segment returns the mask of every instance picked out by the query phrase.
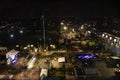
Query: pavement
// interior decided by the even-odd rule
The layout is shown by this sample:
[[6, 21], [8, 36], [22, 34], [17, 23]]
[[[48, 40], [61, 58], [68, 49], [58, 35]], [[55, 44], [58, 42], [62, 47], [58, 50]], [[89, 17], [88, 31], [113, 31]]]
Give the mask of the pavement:
[[21, 79], [19, 80], [26, 80], [24, 79], [28, 80], [30, 79], [33, 80], [38, 80], [39, 78], [39, 74], [40, 74], [39, 70], [35, 69], [30, 69], [32, 70], [26, 70], [19, 73], [15, 75], [14, 75], [13, 79], [17, 80]]

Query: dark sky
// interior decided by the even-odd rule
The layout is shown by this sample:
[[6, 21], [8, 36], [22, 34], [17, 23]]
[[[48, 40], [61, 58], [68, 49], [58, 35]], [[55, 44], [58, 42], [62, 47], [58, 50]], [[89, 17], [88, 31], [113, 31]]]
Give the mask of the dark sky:
[[40, 16], [43, 10], [45, 10], [45, 12], [47, 15], [64, 16], [89, 16], [87, 17], [96, 16], [119, 16], [119, 11], [118, 2], [115, 0], [95, 0], [97, 1], [93, 0], [53, 0], [55, 1], [51, 0], [45, 0], [43, 1], [39, 0], [39, 2], [34, 0], [33, 1], [29, 0], [0, 0], [0, 17], [14, 17], [18, 16], [22, 17], [27, 16], [29, 17]]

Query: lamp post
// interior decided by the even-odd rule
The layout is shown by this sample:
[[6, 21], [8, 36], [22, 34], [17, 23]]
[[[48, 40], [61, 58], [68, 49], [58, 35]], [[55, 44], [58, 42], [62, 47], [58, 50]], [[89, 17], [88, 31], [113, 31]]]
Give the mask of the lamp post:
[[44, 49], [46, 45], [45, 38], [45, 26], [44, 22], [45, 24], [44, 19], [44, 11], [42, 15], [43, 23], [42, 21], [43, 29], [43, 47]]
[[66, 31], [67, 30], [67, 26], [65, 26], [62, 28]]

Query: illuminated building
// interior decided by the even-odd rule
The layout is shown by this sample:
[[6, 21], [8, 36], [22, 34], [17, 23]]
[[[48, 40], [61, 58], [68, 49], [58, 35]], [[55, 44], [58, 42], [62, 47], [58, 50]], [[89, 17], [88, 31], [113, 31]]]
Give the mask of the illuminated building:
[[18, 55], [19, 51], [17, 51], [13, 49], [7, 53], [6, 54], [7, 63], [8, 65], [12, 63], [15, 63], [17, 60], [17, 53]]

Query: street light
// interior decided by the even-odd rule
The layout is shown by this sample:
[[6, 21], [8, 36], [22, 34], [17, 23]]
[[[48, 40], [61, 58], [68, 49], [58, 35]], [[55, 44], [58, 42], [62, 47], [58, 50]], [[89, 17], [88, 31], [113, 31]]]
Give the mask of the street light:
[[65, 26], [62, 28], [65, 30], [67, 30], [67, 27]]
[[108, 38], [108, 35], [106, 35], [106, 38]]
[[14, 34], [10, 34], [10, 38], [13, 38], [14, 36]]
[[92, 31], [88, 31], [89, 35], [91, 32]]
[[84, 29], [84, 25], [83, 26], [82, 24], [81, 29]]
[[42, 21], [43, 27], [43, 39], [44, 43], [43, 41], [44, 45], [44, 49], [46, 45], [45, 38], [45, 27], [44, 16], [44, 11], [42, 15], [43, 23]]
[[118, 40], [114, 39], [114, 43], [115, 42]]
[[19, 45], [16, 45], [16, 47], [19, 47]]
[[20, 30], [20, 34], [23, 34], [23, 30]]
[[27, 47], [30, 47], [30, 45], [27, 45]]
[[106, 34], [102, 34], [102, 37], [106, 36], [104, 35]]
[[64, 25], [64, 23], [62, 22], [59, 24]]
[[112, 37], [108, 38], [111, 40], [112, 40]]
[[32, 44], [29, 46], [33, 47], [35, 45]]

